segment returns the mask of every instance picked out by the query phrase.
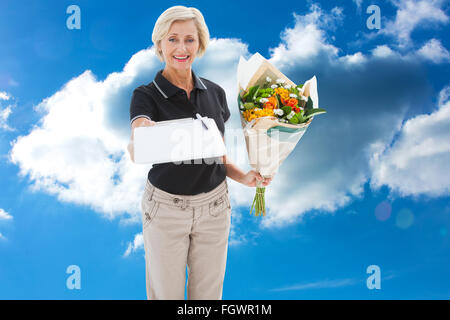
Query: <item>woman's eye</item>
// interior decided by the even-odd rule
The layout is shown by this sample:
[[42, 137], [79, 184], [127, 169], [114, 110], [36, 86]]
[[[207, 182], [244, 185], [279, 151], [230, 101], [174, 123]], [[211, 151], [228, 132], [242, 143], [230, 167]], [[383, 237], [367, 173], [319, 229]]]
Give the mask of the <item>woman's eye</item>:
[[175, 42], [176, 39], [175, 38], [171, 38], [167, 41], [171, 42]]
[[190, 43], [194, 42], [194, 39], [189, 39], [186, 41]]

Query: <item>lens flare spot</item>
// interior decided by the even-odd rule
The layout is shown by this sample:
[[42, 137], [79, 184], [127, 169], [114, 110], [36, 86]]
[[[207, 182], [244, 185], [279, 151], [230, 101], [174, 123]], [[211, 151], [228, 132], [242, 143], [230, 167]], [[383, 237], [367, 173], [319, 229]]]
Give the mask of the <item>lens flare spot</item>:
[[406, 229], [410, 227], [413, 224], [414, 220], [414, 216], [410, 209], [404, 208], [398, 212], [398, 213], [396, 217], [396, 226], [402, 229]]
[[392, 208], [389, 202], [385, 201], [382, 201], [376, 206], [375, 211], [375, 215], [377, 220], [381, 221], [385, 221], [389, 218], [391, 214]]

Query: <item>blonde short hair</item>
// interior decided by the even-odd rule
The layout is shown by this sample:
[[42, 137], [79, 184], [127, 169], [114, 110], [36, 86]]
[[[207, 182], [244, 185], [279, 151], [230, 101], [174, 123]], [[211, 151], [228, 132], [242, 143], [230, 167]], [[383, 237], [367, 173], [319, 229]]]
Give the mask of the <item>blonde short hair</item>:
[[173, 6], [162, 13], [157, 20], [154, 27], [152, 35], [152, 40], [154, 44], [156, 53], [160, 61], [164, 61], [163, 57], [161, 53], [160, 44], [161, 40], [167, 35], [173, 22], [178, 21], [183, 21], [193, 19], [198, 31], [199, 43], [199, 48], [197, 54], [200, 58], [204, 54], [209, 43], [209, 31], [202, 14], [198, 9], [192, 7], [178, 6]]

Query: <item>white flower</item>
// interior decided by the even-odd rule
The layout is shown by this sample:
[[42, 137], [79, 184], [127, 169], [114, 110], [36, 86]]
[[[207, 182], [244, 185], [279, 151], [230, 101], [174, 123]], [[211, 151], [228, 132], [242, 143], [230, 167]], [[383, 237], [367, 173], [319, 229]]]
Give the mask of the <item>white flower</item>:
[[308, 99], [308, 98], [304, 96], [301, 96], [301, 100], [306, 101], [307, 103]]
[[272, 80], [270, 77], [266, 77], [266, 82], [271, 82]]
[[293, 93], [292, 93], [288, 95], [292, 98], [297, 98], [297, 95]]
[[269, 99], [265, 98], [260, 98], [259, 101], [261, 103], [265, 103], [269, 101]]
[[281, 84], [285, 83], [285, 80], [283, 79], [278, 79], [277, 78], [276, 83]]
[[270, 88], [274, 89], [278, 88], [278, 86], [274, 84], [270, 86], [272, 87]]
[[277, 109], [279, 108], [275, 109], [274, 108], [274, 113], [280, 116], [283, 116], [284, 112], [282, 109]]
[[254, 109], [255, 111], [259, 111], [263, 109], [256, 107]]
[[288, 84], [283, 87], [288, 90], [291, 89], [291, 85]]
[[294, 117], [295, 113], [296, 112], [292, 111], [287, 115], [287, 119], [291, 119], [292, 117], [293, 115]]
[[297, 87], [298, 90], [302, 95], [304, 91], [303, 87]]

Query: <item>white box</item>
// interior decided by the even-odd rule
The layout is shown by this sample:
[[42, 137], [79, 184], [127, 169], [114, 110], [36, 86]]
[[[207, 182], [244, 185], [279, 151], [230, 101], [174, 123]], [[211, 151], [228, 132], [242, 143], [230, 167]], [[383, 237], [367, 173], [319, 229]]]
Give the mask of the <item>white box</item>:
[[[213, 118], [202, 117], [209, 129], [204, 128], [201, 119], [186, 118], [174, 120], [159, 121], [156, 125], [148, 127], [138, 127], [134, 129], [134, 162], [140, 164], [150, 164], [173, 162], [178, 164], [186, 160], [201, 159], [220, 157], [226, 154], [226, 148], [220, 132]], [[210, 162], [204, 161], [209, 164]], [[208, 161], [215, 160], [210, 159]]]

